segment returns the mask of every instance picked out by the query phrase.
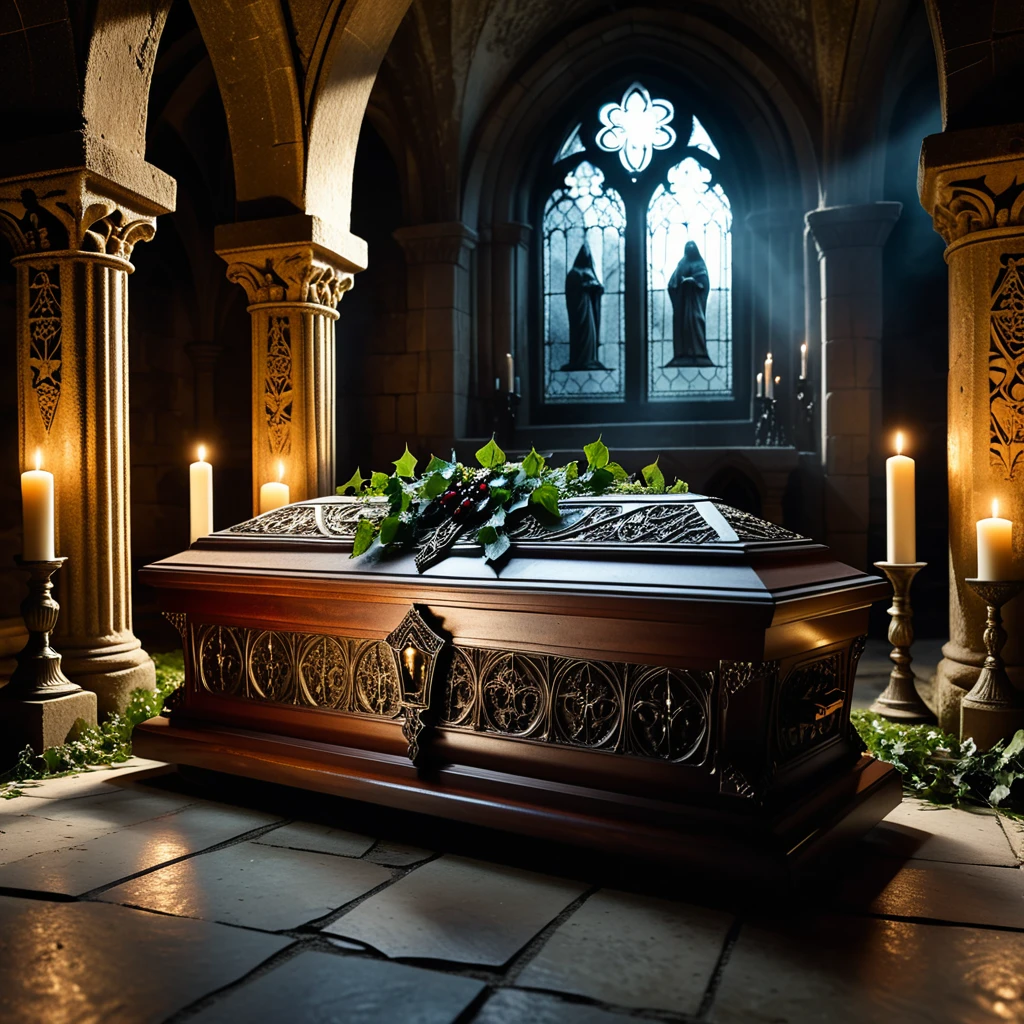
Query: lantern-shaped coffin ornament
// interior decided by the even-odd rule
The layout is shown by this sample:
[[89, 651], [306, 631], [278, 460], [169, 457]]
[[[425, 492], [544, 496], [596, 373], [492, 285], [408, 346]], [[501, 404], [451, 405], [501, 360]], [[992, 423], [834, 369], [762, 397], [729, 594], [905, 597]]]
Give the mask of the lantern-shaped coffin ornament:
[[414, 605], [396, 629], [385, 640], [393, 650], [400, 687], [400, 705], [404, 711], [403, 734], [408, 743], [408, 758], [416, 764], [421, 754], [420, 738], [426, 724], [425, 717], [430, 710], [433, 681], [438, 660], [447, 641], [428, 625], [418, 607]]

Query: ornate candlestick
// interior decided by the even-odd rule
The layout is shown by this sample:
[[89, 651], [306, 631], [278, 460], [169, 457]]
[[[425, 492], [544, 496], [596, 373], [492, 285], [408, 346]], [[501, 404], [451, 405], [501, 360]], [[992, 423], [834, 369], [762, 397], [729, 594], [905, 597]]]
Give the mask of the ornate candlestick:
[[1024, 580], [994, 581], [969, 578], [964, 581], [987, 605], [986, 627], [983, 636], [987, 653], [982, 670], [975, 684], [961, 702], [961, 738], [972, 737], [980, 749], [987, 749], [1000, 739], [1008, 738], [1019, 728], [1024, 727], [1024, 695], [1012, 685], [1000, 653], [1008, 636], [1002, 625], [1001, 608], [1024, 589]]
[[913, 578], [927, 563], [922, 562], [906, 563], [875, 562], [875, 566], [883, 571], [892, 584], [894, 593], [892, 606], [888, 610], [891, 620], [888, 632], [888, 640], [894, 646], [889, 657], [894, 664], [886, 689], [871, 706], [870, 711], [887, 719], [904, 723], [935, 723], [935, 717], [917, 692], [914, 675], [910, 667], [912, 660], [910, 650], [914, 637], [912, 622], [913, 613], [910, 598], [910, 589]]
[[799, 417], [797, 427], [798, 443], [802, 450], [813, 448], [813, 423], [815, 403], [814, 392], [808, 378], [800, 377], [797, 382], [796, 399]]
[[789, 445], [785, 430], [779, 419], [777, 411], [777, 400], [773, 398], [758, 398], [759, 410], [755, 426], [755, 446], [775, 447]]
[[7, 685], [0, 690], [0, 698], [27, 701], [38, 701], [61, 697], [81, 692], [81, 687], [67, 679], [61, 669], [61, 655], [50, 647], [50, 634], [56, 625], [59, 613], [59, 606], [52, 596], [52, 577], [67, 560], [63, 557], [52, 560], [28, 561], [16, 556], [17, 565], [29, 573], [28, 595], [20, 606], [29, 634], [27, 643], [17, 657], [17, 666]]

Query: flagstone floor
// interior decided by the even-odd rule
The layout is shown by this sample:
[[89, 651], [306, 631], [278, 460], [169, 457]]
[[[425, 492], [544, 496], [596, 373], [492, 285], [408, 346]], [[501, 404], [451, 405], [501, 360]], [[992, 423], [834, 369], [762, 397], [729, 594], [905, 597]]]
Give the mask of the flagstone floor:
[[626, 877], [596, 859], [412, 816], [390, 815], [318, 796], [246, 784], [214, 789], [187, 782], [168, 766], [137, 760], [121, 768], [45, 782], [0, 805], [0, 1021], [4, 1024], [107, 1024], [244, 1022], [426, 1024], [619, 1024], [642, 1020], [728, 1024], [1024, 1022], [1024, 830], [1005, 818], [906, 802], [856, 848], [832, 882], [809, 894], [765, 893], [762, 899], [711, 898], [699, 881], [656, 872]]

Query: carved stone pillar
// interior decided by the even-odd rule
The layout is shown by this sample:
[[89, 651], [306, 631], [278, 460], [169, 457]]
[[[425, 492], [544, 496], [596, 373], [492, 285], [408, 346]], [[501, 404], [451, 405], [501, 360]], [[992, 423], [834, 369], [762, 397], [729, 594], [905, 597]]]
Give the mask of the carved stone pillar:
[[[1024, 575], [1024, 275], [1024, 185], [1023, 126], [935, 134], [924, 141], [919, 179], [921, 201], [948, 246], [945, 256], [949, 271], [948, 467], [950, 554], [950, 638], [938, 669], [936, 692], [940, 725], [950, 732], [958, 733], [960, 700], [977, 678], [985, 655], [984, 639], [985, 607], [963, 582], [977, 573], [975, 521], [989, 515], [993, 497], [999, 500], [1001, 513], [1015, 522], [1014, 550], [1019, 574]], [[1003, 608], [1003, 622], [1009, 638], [1003, 652], [1009, 676], [1018, 688], [1024, 687], [1024, 600], [1019, 598]]]
[[61, 612], [54, 638], [68, 678], [97, 694], [100, 713], [123, 707], [132, 689], [155, 687], [154, 665], [132, 632], [129, 516], [128, 283], [133, 246], [154, 236], [156, 217], [174, 206], [174, 182], [153, 168], [146, 196], [85, 168], [0, 182], [0, 225], [15, 248], [20, 441], [22, 465], [31, 465], [39, 448], [44, 466], [55, 475], [57, 553], [69, 559], [58, 579]]
[[421, 385], [417, 394], [416, 426], [419, 443], [432, 447], [446, 443], [463, 433], [467, 412], [471, 358], [470, 258], [477, 241], [477, 234], [459, 221], [404, 227], [393, 234], [405, 252], [407, 264], [407, 351], [419, 353]]
[[822, 356], [822, 418], [826, 541], [838, 558], [860, 570], [868, 567], [867, 541], [870, 518], [871, 477], [882, 450], [880, 439], [882, 412], [881, 344], [883, 303], [882, 282], [882, 249], [903, 206], [897, 202], [881, 202], [819, 209], [805, 216], [818, 248], [821, 289]]
[[[292, 502], [330, 494], [335, 486], [336, 373], [335, 366], [335, 322], [339, 315], [336, 308], [360, 266], [315, 241], [281, 242], [237, 247], [221, 243], [229, 233], [218, 231], [218, 253], [228, 264], [227, 277], [245, 288], [252, 320], [253, 510], [258, 513], [259, 489], [264, 482], [278, 479], [278, 462], [282, 463]], [[256, 232], [260, 223], [230, 226]]]

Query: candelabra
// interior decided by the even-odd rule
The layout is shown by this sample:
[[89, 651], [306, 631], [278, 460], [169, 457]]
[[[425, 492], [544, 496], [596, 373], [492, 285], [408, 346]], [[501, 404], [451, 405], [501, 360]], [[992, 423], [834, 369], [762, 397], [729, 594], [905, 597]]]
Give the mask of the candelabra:
[[910, 667], [912, 660], [910, 650], [914, 637], [912, 622], [913, 613], [910, 596], [911, 581], [927, 562], [903, 563], [875, 562], [875, 566], [883, 571], [893, 586], [893, 602], [888, 611], [891, 619], [888, 631], [888, 640], [893, 646], [889, 659], [894, 663], [886, 689], [871, 706], [870, 711], [887, 719], [909, 724], [935, 722], [935, 717], [917, 692], [914, 675]]
[[1001, 608], [1024, 589], [1024, 580], [994, 581], [969, 578], [964, 581], [987, 605], [986, 627], [983, 636], [987, 654], [980, 674], [974, 686], [963, 699], [961, 705], [961, 738], [971, 737], [980, 749], [989, 749], [996, 741], [1009, 737], [1019, 728], [1024, 727], [1024, 700], [1007, 675], [1001, 653], [1008, 636], [1003, 626]]
[[63, 565], [67, 558], [62, 557], [51, 560], [26, 560], [16, 557], [18, 567], [28, 572], [28, 595], [21, 605], [21, 611], [29, 633], [27, 644], [18, 655], [16, 668], [8, 683], [0, 692], [2, 698], [29, 701], [46, 700], [81, 692], [81, 687], [67, 679], [61, 669], [61, 655], [50, 646], [50, 635], [56, 625], [59, 614], [59, 605], [52, 596], [52, 577]]
[[496, 390], [494, 400], [494, 408], [493, 427], [494, 433], [501, 443], [510, 447], [513, 443], [518, 412], [521, 401], [521, 397], [518, 391], [504, 391]]
[[757, 415], [755, 427], [755, 446], [764, 447], [781, 447], [789, 444], [787, 436], [778, 414], [777, 401], [774, 397], [760, 397], [756, 399], [757, 404]]

